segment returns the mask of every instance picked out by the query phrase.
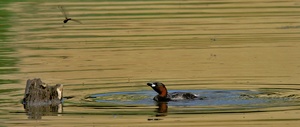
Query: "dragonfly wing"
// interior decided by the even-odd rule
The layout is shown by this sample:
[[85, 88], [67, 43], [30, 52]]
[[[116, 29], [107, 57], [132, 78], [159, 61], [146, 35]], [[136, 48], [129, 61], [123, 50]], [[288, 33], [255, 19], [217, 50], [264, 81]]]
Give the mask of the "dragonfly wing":
[[76, 22], [82, 24], [82, 22], [78, 20], [74, 19], [71, 19], [71, 20]]
[[68, 19], [67, 13], [63, 7], [64, 6], [58, 6], [58, 7], [66, 19]]

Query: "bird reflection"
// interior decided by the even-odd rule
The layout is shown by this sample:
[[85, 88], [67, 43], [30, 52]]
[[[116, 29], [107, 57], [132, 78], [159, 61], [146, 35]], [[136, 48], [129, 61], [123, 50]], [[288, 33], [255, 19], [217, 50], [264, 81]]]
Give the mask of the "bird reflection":
[[167, 116], [168, 108], [168, 103], [166, 102], [157, 102], [157, 104], [155, 104], [159, 107], [156, 109], [157, 115], [156, 113], [156, 117], [160, 117]]
[[69, 20], [74, 21], [78, 23], [82, 24], [79, 20], [73, 19], [68, 17], [68, 13], [67, 12], [64, 8], [63, 6], [58, 6], [58, 7], [64, 16], [65, 18], [66, 19], [62, 21], [65, 23], [67, 23]]
[[148, 121], [156, 121], [161, 120], [163, 119], [158, 117], [162, 117], [167, 116], [168, 108], [168, 103], [166, 102], [156, 102], [156, 104], [158, 107], [158, 109], [157, 107], [155, 111], [156, 113], [155, 118], [148, 118]]

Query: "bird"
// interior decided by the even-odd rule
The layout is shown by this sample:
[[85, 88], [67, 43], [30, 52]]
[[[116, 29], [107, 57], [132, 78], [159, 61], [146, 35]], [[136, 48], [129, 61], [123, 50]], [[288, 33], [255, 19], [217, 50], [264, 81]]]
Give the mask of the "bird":
[[152, 88], [152, 89], [158, 93], [158, 95], [157, 95], [152, 99], [158, 102], [176, 101], [181, 100], [189, 100], [198, 99], [196, 98], [201, 99], [203, 99], [204, 98], [199, 98], [199, 96], [195, 94], [187, 92], [178, 92], [168, 93], [167, 89], [163, 83], [159, 82], [149, 82], [146, 84]]

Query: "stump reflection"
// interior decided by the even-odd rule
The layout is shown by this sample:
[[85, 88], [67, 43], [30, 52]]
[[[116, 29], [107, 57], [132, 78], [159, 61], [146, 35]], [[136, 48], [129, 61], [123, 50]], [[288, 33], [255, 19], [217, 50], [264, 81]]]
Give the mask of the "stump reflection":
[[58, 116], [62, 114], [63, 112], [63, 106], [62, 104], [54, 105], [37, 105], [23, 104], [26, 114], [28, 117], [28, 119], [42, 119], [42, 116]]

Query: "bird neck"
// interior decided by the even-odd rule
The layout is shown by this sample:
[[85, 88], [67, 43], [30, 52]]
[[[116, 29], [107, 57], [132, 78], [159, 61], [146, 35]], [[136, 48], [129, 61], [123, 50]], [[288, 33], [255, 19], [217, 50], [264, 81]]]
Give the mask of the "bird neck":
[[167, 95], [168, 93], [166, 88], [164, 87], [159, 87], [159, 91], [158, 89], [159, 93], [158, 91], [160, 97], [167, 97]]

